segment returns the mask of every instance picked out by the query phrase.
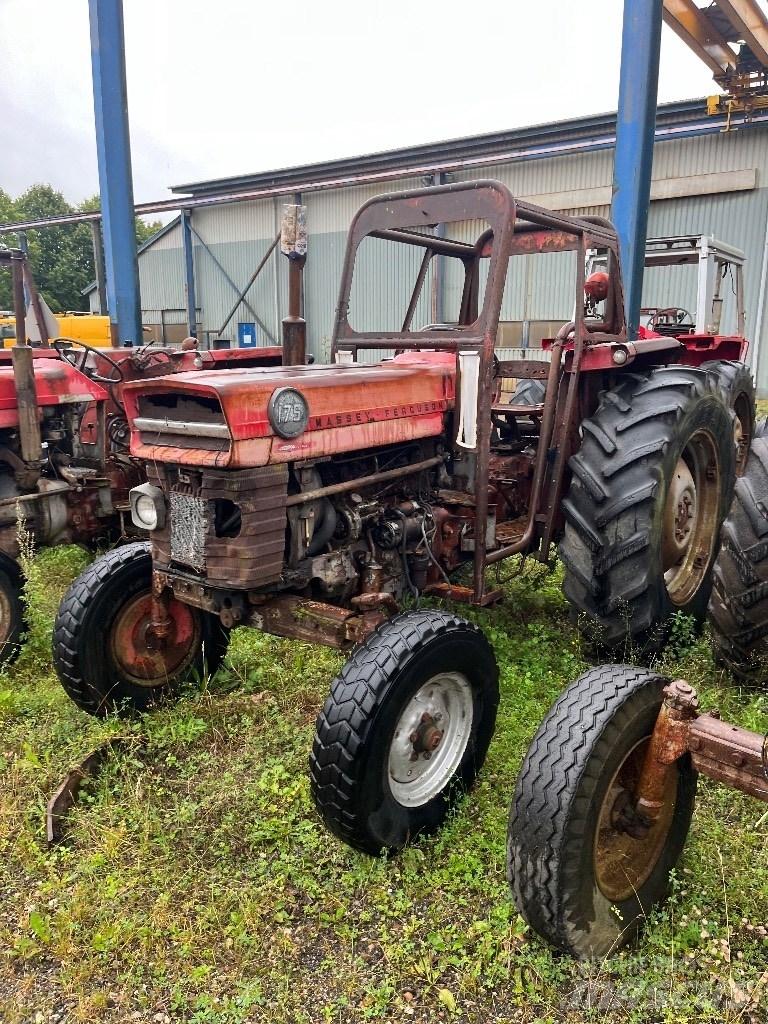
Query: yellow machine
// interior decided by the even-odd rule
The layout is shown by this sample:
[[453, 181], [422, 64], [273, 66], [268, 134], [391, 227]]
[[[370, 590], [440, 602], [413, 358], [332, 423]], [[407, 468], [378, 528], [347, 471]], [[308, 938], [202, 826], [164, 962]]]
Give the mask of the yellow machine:
[[[108, 316], [76, 311], [68, 311], [61, 314], [52, 314], [52, 318], [58, 329], [52, 334], [52, 338], [64, 338], [83, 342], [93, 347], [111, 347], [110, 324]], [[1, 315], [0, 320], [0, 347], [6, 347], [15, 341], [15, 318], [11, 315]], [[30, 339], [34, 343], [36, 339]]]

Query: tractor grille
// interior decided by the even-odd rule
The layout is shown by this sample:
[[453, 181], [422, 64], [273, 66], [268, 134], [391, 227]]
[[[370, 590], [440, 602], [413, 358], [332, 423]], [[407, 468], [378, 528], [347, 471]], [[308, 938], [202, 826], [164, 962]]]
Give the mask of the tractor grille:
[[172, 560], [191, 566], [199, 571], [205, 569], [205, 546], [209, 523], [208, 509], [209, 503], [201, 498], [178, 492], [173, 490], [170, 495], [170, 547]]
[[153, 559], [157, 566], [170, 573], [193, 570], [202, 581], [230, 589], [248, 589], [277, 581], [282, 574], [287, 525], [286, 506], [288, 471], [286, 464], [238, 470], [183, 468], [155, 462], [146, 465], [149, 482], [162, 488], [168, 501], [168, 514], [165, 525], [152, 533]]

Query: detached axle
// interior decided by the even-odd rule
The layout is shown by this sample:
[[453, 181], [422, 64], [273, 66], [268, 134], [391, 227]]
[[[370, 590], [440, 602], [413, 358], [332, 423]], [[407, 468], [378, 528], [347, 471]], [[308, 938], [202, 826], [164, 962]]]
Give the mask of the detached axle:
[[653, 731], [636, 792], [638, 816], [650, 823], [656, 821], [662, 808], [665, 785], [671, 766], [682, 756], [689, 753], [694, 767], [700, 773], [764, 801], [768, 801], [768, 766], [766, 762], [766, 738], [762, 735], [720, 720], [718, 711], [699, 714], [697, 692], [684, 680], [670, 682], [664, 689], [664, 701]]

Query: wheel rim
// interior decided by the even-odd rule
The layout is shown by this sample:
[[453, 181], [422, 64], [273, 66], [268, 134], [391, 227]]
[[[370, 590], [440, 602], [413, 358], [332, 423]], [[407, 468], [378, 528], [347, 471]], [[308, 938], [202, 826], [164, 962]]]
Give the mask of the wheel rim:
[[678, 784], [678, 772], [674, 766], [667, 774], [661, 812], [657, 820], [647, 829], [637, 829], [637, 821], [632, 822], [631, 810], [649, 742], [647, 737], [633, 748], [615, 773], [602, 804], [594, 843], [594, 862], [596, 882], [602, 893], [612, 902], [619, 903], [635, 895], [654, 870], [665, 848], [673, 820]]
[[664, 508], [662, 558], [665, 585], [670, 599], [675, 604], [681, 606], [689, 602], [702, 583], [710, 563], [719, 526], [718, 515], [720, 503], [720, 467], [715, 441], [708, 431], [698, 430], [690, 439], [677, 463], [668, 489]]
[[189, 607], [175, 600], [170, 600], [168, 612], [171, 624], [168, 636], [160, 644], [154, 639], [150, 628], [152, 607], [151, 593], [147, 591], [135, 596], [119, 610], [111, 628], [109, 641], [112, 658], [119, 672], [128, 680], [136, 685], [151, 688], [167, 684], [171, 678], [183, 672], [193, 663], [200, 645], [200, 632], [199, 619]]
[[745, 467], [752, 438], [751, 421], [751, 410], [749, 401], [744, 395], [740, 395], [734, 406], [735, 417], [734, 422], [734, 440], [736, 451], [736, 476], [742, 476]]
[[395, 727], [388, 754], [388, 776], [391, 793], [397, 802], [406, 807], [417, 807], [426, 804], [444, 790], [461, 762], [468, 745], [473, 719], [473, 697], [471, 685], [463, 673], [445, 672], [434, 676], [419, 689], [404, 708]]

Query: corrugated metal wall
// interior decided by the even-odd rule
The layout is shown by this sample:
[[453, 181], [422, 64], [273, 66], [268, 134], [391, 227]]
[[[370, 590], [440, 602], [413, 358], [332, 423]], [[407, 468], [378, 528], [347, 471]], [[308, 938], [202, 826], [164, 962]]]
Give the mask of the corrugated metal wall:
[[[695, 192], [697, 175], [757, 168], [757, 189], [656, 201], [650, 205], [649, 235], [707, 233], [743, 249], [746, 254], [745, 290], [748, 337], [754, 334], [768, 223], [768, 182], [762, 178], [768, 165], [768, 129], [755, 128], [657, 143], [654, 158], [654, 179], [684, 179]], [[245, 284], [278, 231], [283, 199], [196, 209], [191, 222], [211, 252], [195, 240], [196, 287], [204, 331], [218, 331], [237, 296], [220, 267], [239, 289]], [[360, 186], [305, 195], [310, 250], [305, 271], [305, 313], [310, 351], [320, 360], [327, 360], [347, 230], [357, 208], [374, 194], [422, 186], [422, 179], [411, 178], [376, 186]], [[454, 180], [484, 177], [500, 179], [518, 196], [553, 197], [547, 205], [556, 207], [556, 193], [611, 185], [613, 152], [603, 151], [488, 166], [454, 176]], [[502, 316], [510, 320], [569, 320], [574, 306], [574, 265], [571, 253], [557, 256], [516, 257], [513, 261]], [[355, 305], [359, 303], [360, 327], [388, 324], [394, 298], [400, 302], [407, 281], [415, 279], [419, 258], [397, 263], [385, 246], [371, 256], [368, 274], [356, 284]], [[263, 344], [280, 337], [280, 321], [287, 308], [287, 261], [279, 255], [271, 260], [246, 298], [238, 307], [223, 335], [236, 342], [238, 322], [262, 321], [256, 333]], [[143, 308], [183, 307], [184, 295], [180, 232], [174, 229], [140, 256]], [[687, 267], [648, 272], [643, 297], [644, 304], [695, 306], [695, 274]], [[768, 312], [766, 308], [760, 344], [759, 384], [768, 394]], [[446, 268], [446, 319], [456, 302], [460, 276]], [[413, 322], [430, 321], [429, 281]], [[607, 216], [609, 208], [593, 206], [567, 212]]]

